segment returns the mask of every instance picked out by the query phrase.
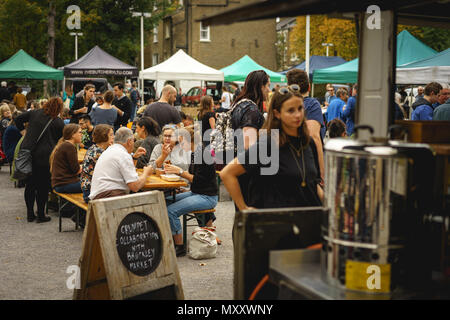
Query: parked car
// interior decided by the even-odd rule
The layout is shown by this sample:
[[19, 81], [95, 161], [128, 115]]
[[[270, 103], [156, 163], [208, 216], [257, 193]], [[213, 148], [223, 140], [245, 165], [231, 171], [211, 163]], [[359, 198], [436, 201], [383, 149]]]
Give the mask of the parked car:
[[212, 96], [214, 101], [219, 101], [221, 98], [221, 89], [217, 88], [217, 86], [215, 85], [207, 85], [206, 87], [202, 87], [198, 86], [189, 89], [187, 93], [182, 95], [182, 105], [187, 106], [198, 106], [200, 103], [201, 98], [206, 95], [208, 95]]

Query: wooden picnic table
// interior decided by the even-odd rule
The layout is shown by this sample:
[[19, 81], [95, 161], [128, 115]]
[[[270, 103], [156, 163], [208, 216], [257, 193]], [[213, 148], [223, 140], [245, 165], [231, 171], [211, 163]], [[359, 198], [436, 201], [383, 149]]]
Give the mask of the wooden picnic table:
[[[156, 189], [175, 189], [181, 187], [185, 187], [188, 185], [184, 180], [174, 181], [175, 182], [167, 181], [165, 180], [155, 174], [153, 174], [149, 176], [148, 175], [147, 180], [145, 186], [141, 189], [146, 191]], [[143, 169], [136, 169], [137, 172], [140, 177], [143, 173]]]

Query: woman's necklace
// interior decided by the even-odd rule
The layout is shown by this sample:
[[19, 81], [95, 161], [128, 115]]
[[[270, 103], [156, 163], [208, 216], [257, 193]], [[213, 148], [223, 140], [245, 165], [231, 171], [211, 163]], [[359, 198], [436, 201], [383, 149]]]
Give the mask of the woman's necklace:
[[[303, 154], [303, 149], [301, 141], [300, 142], [300, 150], [298, 150], [294, 147], [290, 141], [289, 142], [289, 148], [296, 163], [299, 171], [302, 178], [301, 186], [304, 187], [306, 187], [306, 177], [305, 164]], [[301, 157], [302, 161], [303, 173], [302, 170], [300, 168], [299, 162], [298, 162], [297, 157], [298, 157]], [[296, 151], [297, 158], [294, 153], [294, 150]]]

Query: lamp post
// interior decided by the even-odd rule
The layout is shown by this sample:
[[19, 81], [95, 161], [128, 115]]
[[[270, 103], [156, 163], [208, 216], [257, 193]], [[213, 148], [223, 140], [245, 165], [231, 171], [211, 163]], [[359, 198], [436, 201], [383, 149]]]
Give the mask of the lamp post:
[[[141, 71], [145, 70], [144, 69], [144, 17], [147, 18], [151, 17], [151, 13], [145, 12], [132, 12], [132, 16], [135, 17], [140, 17], [141, 19], [140, 25], [141, 33]], [[144, 105], [144, 80], [145, 79], [141, 78], [141, 105]]]
[[305, 70], [308, 75], [309, 75], [310, 63], [310, 15], [307, 15], [306, 18], [306, 44], [305, 63]]
[[78, 36], [83, 36], [83, 33], [73, 32], [70, 33], [71, 36], [75, 36], [75, 60], [78, 60]]
[[331, 47], [335, 45], [332, 43], [322, 43], [322, 46], [326, 46], [326, 55], [328, 58], [329, 54], [329, 47]]

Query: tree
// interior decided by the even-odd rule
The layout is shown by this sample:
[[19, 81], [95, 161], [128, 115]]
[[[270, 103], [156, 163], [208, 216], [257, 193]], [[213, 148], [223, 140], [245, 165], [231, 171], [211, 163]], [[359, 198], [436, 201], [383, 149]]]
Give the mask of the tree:
[[[326, 51], [326, 47], [322, 46], [322, 43], [332, 43], [331, 51], [331, 55], [337, 55], [347, 60], [356, 58], [358, 51], [356, 33], [356, 29], [353, 21], [349, 20], [330, 18], [324, 15], [315, 15], [310, 17], [310, 55], [325, 55]], [[293, 29], [290, 35], [290, 40], [291, 52], [297, 54], [304, 61], [305, 55], [306, 20], [306, 16], [297, 17], [297, 24]]]
[[[66, 22], [69, 15], [66, 11], [69, 5], [74, 4], [73, 0], [0, 0], [0, 62], [6, 60], [20, 49], [24, 49], [32, 56], [42, 62], [49, 61], [54, 40], [54, 66], [59, 67], [74, 61], [74, 40], [66, 26]], [[98, 45], [119, 59], [131, 65], [137, 65], [140, 49], [140, 19], [132, 17], [132, 11], [143, 11], [152, 13], [152, 17], [145, 20], [144, 28], [147, 33], [165, 16], [176, 8], [177, 2], [166, 0], [80, 0], [75, 2], [81, 8], [81, 31], [84, 35], [79, 38], [79, 56], [81, 56], [93, 47]], [[49, 15], [50, 8], [54, 9], [54, 14]], [[53, 32], [53, 15], [54, 17], [54, 37]]]
[[[55, 45], [55, 27], [56, 7], [54, 1], [49, 1], [49, 6], [47, 22], [48, 38], [47, 55], [46, 64], [49, 66], [54, 67]], [[48, 96], [48, 86], [50, 81], [44, 79], [44, 96]]]

